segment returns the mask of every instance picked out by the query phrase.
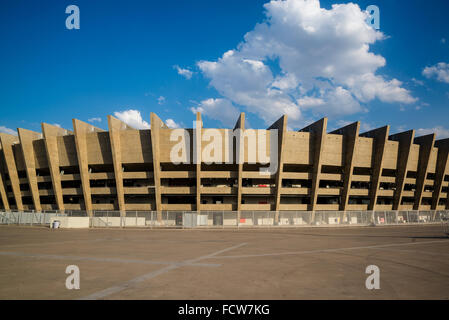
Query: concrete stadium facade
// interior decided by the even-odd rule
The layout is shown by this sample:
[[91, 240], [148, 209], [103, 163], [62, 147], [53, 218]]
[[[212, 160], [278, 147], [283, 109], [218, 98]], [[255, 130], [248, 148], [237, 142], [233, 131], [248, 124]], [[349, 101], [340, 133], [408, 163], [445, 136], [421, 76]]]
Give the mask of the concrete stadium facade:
[[[232, 148], [234, 160], [239, 156], [239, 161], [219, 164], [207, 164], [201, 160], [201, 153], [208, 143], [198, 143], [202, 136], [187, 135], [186, 147], [200, 158], [196, 163], [173, 164], [170, 154], [177, 142], [170, 138], [174, 129], [168, 128], [158, 116], [151, 113], [151, 129], [137, 130], [113, 117], [108, 115], [108, 132], [74, 118], [72, 131], [44, 123], [40, 133], [18, 128], [18, 136], [0, 133], [0, 210], [61, 210], [83, 210], [91, 214], [96, 210], [139, 211], [202, 211], [225, 210], [233, 211], [366, 210], [449, 210], [449, 139], [436, 140], [435, 134], [417, 137], [414, 130], [389, 135], [389, 125], [360, 134], [360, 123], [356, 122], [332, 132], [327, 133], [327, 118], [322, 119], [298, 131], [288, 131], [287, 117], [283, 116], [268, 129], [277, 130], [277, 151], [278, 171], [269, 175], [262, 175], [258, 170], [265, 165], [248, 161], [253, 150], [248, 150], [244, 134], [237, 136], [245, 151], [238, 156], [235, 145], [224, 144], [223, 155]], [[245, 134], [245, 114], [241, 113], [234, 129], [215, 129], [224, 136], [239, 129]], [[201, 124], [201, 114], [197, 113], [196, 121]], [[269, 138], [265, 152], [270, 153]]]

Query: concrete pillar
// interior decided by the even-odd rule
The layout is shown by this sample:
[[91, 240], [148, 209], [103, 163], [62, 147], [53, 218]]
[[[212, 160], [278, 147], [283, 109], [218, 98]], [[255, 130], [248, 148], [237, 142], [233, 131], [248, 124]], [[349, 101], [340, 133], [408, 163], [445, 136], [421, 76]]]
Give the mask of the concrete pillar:
[[0, 158], [1, 156], [0, 160], [0, 194], [2, 201], [4, 210], [6, 211], [10, 211], [10, 208], [8, 198], [6, 192], [6, 186], [5, 182], [4, 175], [7, 170], [3, 166], [3, 152], [2, 147], [0, 142]]
[[121, 142], [120, 133], [122, 130], [126, 130], [133, 129], [125, 123], [108, 114], [108, 120], [109, 136], [110, 140], [113, 163], [114, 169], [114, 173], [116, 185], [116, 189], [117, 199], [121, 216], [124, 217], [126, 209], [124, 197], [123, 177], [122, 162], [121, 158], [122, 154], [121, 149]]
[[58, 209], [59, 211], [64, 212], [65, 208], [63, 200], [63, 196], [61, 182], [60, 166], [59, 161], [58, 140], [58, 136], [63, 136], [67, 134], [73, 134], [73, 132], [66, 130], [56, 126], [45, 123], [41, 124], [45, 144], [48, 164], [51, 177], [52, 181], [53, 190]]
[[[237, 204], [238, 218], [238, 222], [240, 222], [241, 209], [242, 195], [242, 188], [243, 170], [244, 156], [244, 152], [240, 152], [239, 153], [239, 160], [236, 155], [236, 159], [238, 167], [238, 174], [237, 179], [238, 183], [237, 192]], [[245, 113], [241, 113], [233, 130], [240, 129], [241, 133], [239, 137], [239, 145], [236, 146], [236, 152], [238, 152], [238, 148], [242, 145], [244, 146], [244, 140], [243, 132], [245, 129]], [[246, 149], [243, 146], [243, 151]]]
[[360, 127], [360, 122], [355, 122], [342, 128], [336, 130], [331, 133], [335, 134], [339, 134], [343, 135], [344, 143], [343, 147], [343, 151], [345, 155], [344, 163], [343, 182], [343, 188], [341, 192], [339, 210], [346, 211], [348, 203], [349, 197], [349, 191], [351, 187], [352, 175], [353, 177], [354, 159], [355, 152], [357, 145], [357, 140], [359, 135]]
[[[436, 211], [441, 195], [442, 186], [444, 179], [445, 173], [449, 171], [449, 138], [447, 139], [439, 140], [435, 141], [435, 145], [438, 149], [437, 161], [436, 168], [435, 176], [434, 189], [431, 209]], [[448, 193], [448, 197], [446, 205], [446, 209], [449, 209], [449, 191]]]
[[313, 156], [314, 162], [313, 160], [312, 184], [310, 194], [310, 204], [308, 210], [313, 211], [313, 215], [312, 217], [314, 220], [314, 212], [316, 207], [319, 187], [319, 182], [321, 177], [322, 157], [321, 157], [324, 146], [326, 136], [327, 124], [327, 118], [322, 118], [322, 119], [298, 131], [301, 132], [310, 132], [312, 136], [314, 154]]
[[160, 128], [166, 127], [162, 120], [154, 113], [151, 113], [150, 117], [151, 127], [151, 139], [152, 145], [153, 165], [154, 171], [155, 193], [155, 199], [158, 222], [162, 222], [161, 199], [160, 178], [161, 174], [160, 161]]
[[97, 132], [105, 131], [99, 128], [93, 126], [89, 124], [76, 119], [72, 119], [74, 130], [78, 161], [79, 168], [82, 185], [85, 208], [89, 216], [92, 216], [93, 211], [92, 202], [90, 183], [90, 176], [88, 164], [87, 145], [87, 135]]
[[202, 156], [201, 158], [202, 150], [202, 127], [203, 129], [201, 114], [200, 112], [196, 112], [196, 140], [194, 143], [195, 147], [193, 151], [196, 155], [196, 210], [199, 214], [201, 211], [201, 170]]
[[37, 140], [42, 139], [41, 133], [34, 132], [26, 129], [19, 128], [17, 129], [21, 146], [23, 154], [26, 170], [29, 185], [33, 201], [34, 206], [34, 210], [38, 211], [42, 210], [41, 206], [37, 180], [36, 173], [35, 156], [34, 152], [33, 141]]
[[[279, 221], [279, 216], [280, 200], [282, 187], [283, 165], [283, 152], [285, 140], [287, 129], [287, 123], [288, 119], [287, 115], [284, 115], [269, 127], [268, 130], [273, 129], [278, 129], [278, 168], [276, 173], [275, 184], [276, 184], [275, 203], [274, 210], [276, 211], [275, 220], [276, 225]], [[271, 144], [271, 137], [270, 135], [270, 146]]]
[[435, 133], [415, 138], [413, 143], [420, 145], [418, 166], [415, 197], [414, 210], [419, 210], [422, 200], [422, 196], [424, 189], [425, 185], [425, 181], [427, 178], [429, 161], [434, 147], [435, 139]]
[[14, 155], [13, 149], [13, 145], [19, 143], [19, 139], [15, 136], [8, 134], [4, 133], [0, 133], [0, 142], [2, 146], [4, 158], [6, 165], [7, 170], [11, 184], [16, 204], [17, 210], [21, 211], [23, 210], [22, 197], [20, 189], [20, 185]]
[[415, 130], [411, 130], [393, 135], [388, 138], [391, 140], [399, 142], [398, 157], [397, 162], [396, 189], [394, 193], [393, 202], [393, 210], [399, 210], [403, 194], [403, 190], [405, 182], [407, 171], [408, 163], [410, 155], [410, 151], [414, 140]]
[[370, 202], [367, 210], [374, 210], [376, 209], [378, 193], [380, 182], [380, 178], [382, 171], [384, 156], [390, 128], [388, 125], [383, 127], [379, 128], [360, 134], [361, 137], [368, 137], [374, 139], [373, 148], [372, 167], [371, 184], [370, 193], [369, 191], [370, 198]]

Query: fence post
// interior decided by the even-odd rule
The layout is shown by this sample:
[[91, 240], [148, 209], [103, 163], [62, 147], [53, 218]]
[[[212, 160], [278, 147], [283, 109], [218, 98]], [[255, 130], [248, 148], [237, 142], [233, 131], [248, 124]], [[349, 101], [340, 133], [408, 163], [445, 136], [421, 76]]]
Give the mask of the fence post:
[[237, 216], [237, 224], [239, 230], [241, 217], [241, 212], [239, 211], [238, 210], [236, 214]]
[[154, 211], [151, 211], [151, 214], [150, 227], [153, 228], [154, 220], [153, 221], [154, 217]]

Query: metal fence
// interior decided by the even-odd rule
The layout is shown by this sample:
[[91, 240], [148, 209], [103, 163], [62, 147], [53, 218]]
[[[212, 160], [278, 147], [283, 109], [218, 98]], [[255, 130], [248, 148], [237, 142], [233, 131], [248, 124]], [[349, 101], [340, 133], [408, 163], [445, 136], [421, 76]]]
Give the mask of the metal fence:
[[419, 224], [441, 223], [449, 218], [449, 210], [439, 211], [281, 211], [277, 212], [273, 211], [217, 211], [163, 211], [159, 213], [155, 211], [129, 211], [125, 212], [115, 211], [93, 211], [91, 217], [84, 211], [71, 211], [59, 212], [54, 210], [41, 212], [27, 211], [18, 211], [0, 212], [0, 224], [21, 225], [38, 225], [49, 226], [52, 220], [62, 220], [66, 217], [75, 217], [88, 219], [88, 227], [93, 228], [107, 228], [111, 227], [134, 228], [206, 228], [285, 227], [326, 226], [352, 226]]

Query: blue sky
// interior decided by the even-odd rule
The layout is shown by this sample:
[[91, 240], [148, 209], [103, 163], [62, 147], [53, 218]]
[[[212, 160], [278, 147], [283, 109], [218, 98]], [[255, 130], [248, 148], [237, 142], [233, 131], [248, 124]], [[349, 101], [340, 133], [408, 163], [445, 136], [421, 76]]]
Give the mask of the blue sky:
[[[288, 113], [290, 129], [296, 129], [323, 116], [329, 116], [329, 126], [334, 129], [351, 121], [362, 120], [362, 130], [390, 124], [392, 133], [415, 128], [418, 135], [437, 131], [438, 138], [449, 137], [449, 18], [449, 1], [356, 1], [362, 10], [373, 4], [380, 8], [380, 33], [363, 29], [353, 8], [332, 9], [332, 3], [346, 4], [350, 1], [319, 1], [324, 11], [314, 11], [313, 0], [288, 0], [288, 4], [263, 6], [269, 1], [250, 0], [130, 1], [41, 1], [5, 0], [0, 2], [0, 103], [1, 107], [0, 130], [6, 132], [19, 127], [39, 131], [41, 121], [72, 129], [72, 117], [88, 122], [107, 130], [106, 116], [112, 113], [136, 126], [145, 127], [149, 121], [150, 112], [154, 112], [173, 126], [191, 126], [195, 110], [202, 110], [205, 127], [226, 127], [236, 120], [237, 112], [244, 111], [252, 128], [264, 128], [283, 113]], [[65, 8], [72, 3], [80, 8], [80, 30], [67, 30]], [[369, 51], [357, 53], [368, 42]]]

